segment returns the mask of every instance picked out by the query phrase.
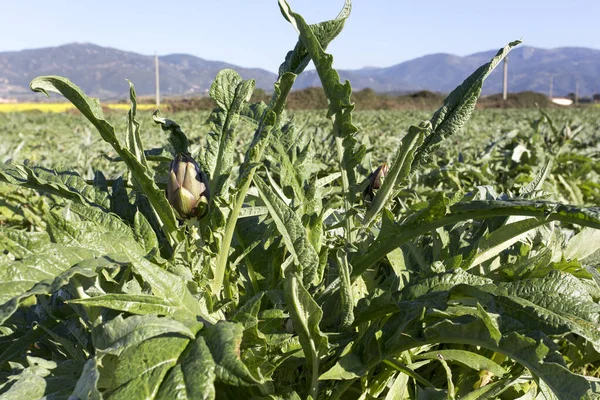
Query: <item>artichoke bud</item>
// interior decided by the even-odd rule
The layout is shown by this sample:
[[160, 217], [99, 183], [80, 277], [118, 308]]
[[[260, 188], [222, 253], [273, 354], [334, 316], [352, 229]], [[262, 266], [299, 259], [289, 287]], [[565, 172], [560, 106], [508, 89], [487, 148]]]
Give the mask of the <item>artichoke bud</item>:
[[383, 182], [383, 180], [389, 171], [389, 167], [387, 163], [384, 162], [384, 163], [375, 170], [372, 174], [370, 180], [370, 185], [372, 189], [376, 190], [380, 188]]
[[385, 162], [380, 166], [373, 172], [369, 175], [368, 180], [369, 178], [369, 183], [367, 187], [364, 192], [364, 198], [371, 201], [374, 195], [374, 191], [379, 189], [382, 186], [384, 177], [386, 176], [389, 171], [389, 165]]
[[208, 180], [206, 175], [191, 156], [184, 154], [178, 154], [171, 163], [167, 187], [167, 197], [169, 202], [180, 219], [201, 218], [207, 214], [209, 202]]

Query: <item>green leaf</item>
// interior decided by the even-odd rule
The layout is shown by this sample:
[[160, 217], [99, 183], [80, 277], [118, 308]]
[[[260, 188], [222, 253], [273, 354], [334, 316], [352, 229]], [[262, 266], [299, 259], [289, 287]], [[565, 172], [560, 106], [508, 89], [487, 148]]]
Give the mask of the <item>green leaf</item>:
[[172, 399], [209, 400], [214, 399], [216, 394], [214, 385], [215, 377], [215, 365], [208, 347], [203, 337], [199, 336], [196, 340], [192, 341], [184, 354], [183, 361], [172, 369], [166, 377], [160, 388], [157, 399], [163, 399], [168, 400]]
[[551, 172], [554, 165], [553, 158], [549, 158], [548, 160], [530, 183], [520, 189], [520, 195], [525, 197], [529, 197], [537, 191], [542, 190], [542, 185], [545, 181]]
[[142, 315], [153, 314], [161, 315], [165, 316], [175, 314], [178, 310], [177, 305], [171, 300], [153, 295], [135, 294], [122, 294], [114, 293], [79, 299], [73, 299], [68, 301], [68, 303], [81, 304], [87, 307], [102, 307], [119, 311]]
[[404, 224], [395, 224], [385, 231], [385, 236], [383, 229], [379, 237], [366, 253], [352, 260], [353, 270], [353, 277], [360, 275], [369, 267], [378, 261], [391, 251], [412, 239], [441, 227], [472, 219], [483, 219], [501, 216], [510, 216], [517, 215], [535, 217], [547, 223], [554, 221], [577, 224], [584, 226], [600, 229], [600, 211], [596, 208], [587, 208], [542, 201], [518, 200], [492, 200], [486, 201], [482, 200], [457, 203], [451, 206], [449, 211], [445, 216], [426, 223], [419, 221], [410, 221]]
[[134, 221], [132, 229], [134, 237], [136, 241], [140, 246], [144, 248], [147, 255], [158, 249], [159, 245], [157, 237], [151, 225], [143, 214], [137, 211], [134, 217]]
[[[418, 331], [408, 335], [398, 333], [390, 337], [386, 344], [386, 356], [389, 357], [414, 347], [428, 344], [449, 343], [467, 344], [478, 346], [504, 354], [527, 368], [534, 374], [539, 377], [561, 398], [576, 399], [583, 398], [588, 393], [589, 385], [584, 377], [575, 374], [569, 371], [563, 363], [556, 362], [563, 359], [558, 353], [549, 349], [543, 340], [539, 340], [514, 332], [504, 333], [498, 345], [491, 337], [487, 327], [480, 319], [472, 318], [461, 318], [454, 320], [445, 319], [434, 323], [429, 323]], [[393, 324], [392, 319], [388, 324]]]
[[215, 322], [215, 319], [209, 315], [200, 305], [197, 299], [191, 294], [185, 281], [180, 277], [164, 270], [157, 265], [140, 256], [129, 253], [132, 267], [152, 289], [152, 294], [159, 297], [170, 301], [171, 305], [176, 311], [169, 316], [175, 319], [190, 319], [195, 320], [199, 316], [210, 322]]
[[255, 85], [254, 80], [242, 80], [238, 73], [230, 69], [224, 69], [218, 73], [210, 89], [210, 96], [218, 104], [209, 117], [211, 129], [208, 137], [207, 146], [205, 150], [203, 163], [210, 178], [209, 192], [216, 197], [222, 195], [232, 169], [233, 163], [236, 132], [242, 110], [251, 97]]
[[[312, 25], [310, 27], [323, 49], [326, 49], [329, 43], [342, 31], [345, 21], [351, 13], [351, 2], [346, 0], [342, 9], [335, 19]], [[288, 72], [292, 72], [297, 75], [304, 70], [311, 60], [311, 56], [302, 39], [300, 39], [292, 51], [288, 52], [284, 61], [279, 68], [279, 77]], [[278, 3], [285, 18], [293, 24], [283, 7], [289, 8], [286, 3]]]
[[41, 398], [48, 399], [62, 399], [67, 397], [76, 385], [77, 377], [82, 366], [81, 363], [69, 360], [60, 362], [51, 361], [39, 357], [28, 356], [24, 357], [28, 365], [24, 369], [22, 365], [15, 363], [10, 363], [15, 373], [8, 377], [7, 381], [0, 386], [14, 382], [9, 388], [0, 395], [1, 399], [37, 399]]
[[[68, 283], [72, 277], [79, 275], [89, 277], [95, 276], [96, 272], [86, 267], [76, 266], [77, 262], [84, 260], [81, 265], [89, 264], [91, 260], [86, 260], [70, 249], [66, 249], [61, 246], [52, 246], [44, 249], [44, 257], [40, 258], [37, 254], [20, 261], [16, 261], [6, 266], [0, 270], [0, 324], [4, 323], [19, 307], [22, 302], [35, 295], [42, 295], [54, 293]], [[103, 259], [93, 260], [103, 263]]]
[[244, 386], [262, 383], [263, 379], [260, 375], [251, 372], [241, 359], [240, 348], [242, 341], [244, 328], [242, 324], [224, 321], [219, 321], [214, 325], [207, 327], [203, 330], [203, 335], [209, 348], [215, 363], [215, 371], [216, 379], [225, 383], [236, 386], [240, 385]]
[[46, 391], [47, 383], [43, 376], [50, 373], [47, 371], [38, 369], [26, 368], [16, 377], [16, 381], [6, 392], [2, 393], [1, 398], [4, 400], [38, 399], [43, 397]]
[[527, 237], [527, 232], [533, 229], [540, 227], [546, 223], [544, 219], [528, 218], [507, 224], [495, 230], [485, 237], [480, 240], [477, 244], [477, 254], [470, 265], [475, 266], [497, 256], [500, 253], [519, 241]]
[[[153, 114], [153, 119], [156, 124], [160, 124], [163, 131], [170, 131], [169, 141], [173, 147], [176, 154], [187, 154], [189, 153], [188, 149], [189, 145], [188, 139], [186, 135], [182, 130], [179, 124], [172, 120], [160, 117], [158, 109]], [[172, 160], [172, 156], [168, 158], [168, 162]]]
[[352, 353], [350, 353], [341, 357], [334, 366], [320, 376], [318, 380], [346, 380], [358, 378], [365, 374], [367, 370], [366, 366], [362, 361], [360, 356]]
[[[352, 113], [354, 106], [351, 100], [351, 87], [348, 81], [342, 84], [338, 73], [332, 66], [333, 58], [330, 54], [325, 53], [324, 49], [315, 33], [299, 14], [293, 13], [286, 0], [279, 0], [279, 5], [282, 13], [300, 34], [300, 38], [315, 66], [329, 104], [327, 116], [333, 121], [333, 134], [335, 138], [339, 165], [342, 176], [342, 189], [344, 196], [344, 203], [346, 214], [350, 210], [353, 203], [350, 187], [356, 184], [355, 167], [360, 163], [366, 152], [366, 147], [358, 142], [355, 136], [358, 130], [352, 122]], [[352, 243], [354, 235], [351, 218], [346, 218], [345, 223], [346, 240]], [[351, 8], [351, 2], [347, 0], [343, 9], [338, 18], [341, 22], [349, 15]], [[339, 29], [343, 27], [342, 23]]]
[[219, 296], [221, 291], [222, 286], [230, 253], [230, 248], [232, 239], [240, 212], [244, 203], [245, 198], [253, 179], [255, 171], [261, 160], [265, 149], [268, 145], [270, 140], [272, 130], [279, 124], [279, 119], [283, 111], [287, 97], [295, 80], [296, 75], [291, 73], [286, 73], [281, 75], [275, 85], [275, 89], [273, 97], [268, 109], [264, 113], [247, 152], [243, 163], [240, 167], [240, 173], [238, 178], [237, 187], [238, 190], [233, 201], [233, 207], [226, 224], [222, 242], [219, 251], [215, 273], [211, 288], [214, 295]]
[[498, 377], [502, 377], [507, 372], [500, 365], [486, 357], [469, 351], [448, 349], [450, 350], [440, 350], [417, 354], [413, 358], [413, 360], [420, 360], [424, 359], [435, 360], [441, 355], [445, 361], [455, 362], [459, 364], [478, 371], [485, 370], [489, 371]]
[[340, 326], [343, 330], [348, 328], [354, 323], [354, 302], [352, 289], [352, 285], [350, 277], [350, 267], [348, 264], [345, 252], [341, 250], [337, 250], [336, 256], [340, 278], [340, 291], [341, 301], [340, 305], [341, 309], [339, 311], [341, 315], [340, 316], [341, 321]]
[[415, 155], [414, 165], [416, 167], [424, 161], [425, 157], [439, 147], [442, 140], [459, 131], [470, 117], [474, 109], [482, 88], [483, 82], [495, 68], [507, 55], [511, 49], [521, 43], [521, 41], [513, 41], [503, 48], [499, 50], [495, 57], [489, 62], [481, 66], [466, 79], [462, 84], [452, 91], [444, 101], [444, 105], [436, 111], [430, 121], [431, 125], [431, 133], [427, 136]]
[[137, 100], [134, 86], [131, 81], [127, 80], [130, 88], [130, 95], [131, 107], [128, 112], [127, 121], [127, 125], [126, 146], [137, 161], [147, 169], [150, 169], [147, 162], [140, 136], [140, 123], [136, 120], [137, 108]]
[[55, 92], [61, 94], [74, 104], [77, 109], [94, 125], [104, 140], [110, 144], [126, 164], [134, 179], [148, 199], [155, 212], [156, 218], [160, 221], [160, 225], [169, 241], [170, 245], [174, 247], [177, 243], [183, 239], [182, 234], [178, 227], [174, 213], [163, 191], [159, 189], [154, 180], [154, 171], [141, 163], [131, 151], [120, 144], [115, 134], [114, 128], [105, 120], [100, 103], [97, 99], [93, 99], [84, 94], [81, 89], [65, 78], [57, 76], [36, 77], [30, 84], [32, 91], [41, 92], [48, 96], [48, 92]]
[[111, 354], [118, 356], [130, 347], [136, 346], [142, 342], [151, 338], [164, 335], [186, 337], [191, 339], [195, 339], [195, 334], [185, 325], [175, 320], [168, 318], [163, 318], [150, 315], [139, 316], [137, 315], [131, 316], [125, 319], [120, 315], [105, 324], [99, 326], [94, 342], [98, 355]]
[[466, 272], [461, 269], [457, 269], [455, 270], [446, 272], [422, 279], [415, 282], [403, 291], [403, 298], [410, 299], [415, 299], [428, 293], [448, 290], [460, 284], [476, 285], [480, 286], [494, 284], [493, 280]]
[[98, 369], [98, 363], [96, 358], [91, 358], [85, 364], [80, 377], [73, 391], [72, 395], [79, 399], [99, 400], [103, 398], [97, 387], [100, 375]]
[[88, 184], [77, 172], [66, 169], [53, 170], [40, 167], [30, 167], [26, 165], [10, 164], [0, 164], [0, 180], [8, 183], [33, 189], [40, 192], [54, 195], [83, 204], [97, 207], [105, 211], [110, 208], [108, 193]]
[[600, 260], [600, 230], [586, 227], [573, 237], [569, 241], [564, 251], [564, 258], [568, 260], [572, 260], [576, 259], [583, 263], [594, 263], [594, 260]]
[[[68, 247], [87, 249], [101, 255], [112, 253], [120, 253], [125, 251], [134, 252], [141, 255], [146, 255], [145, 249], [141, 247], [132, 229], [124, 223], [122, 219], [113, 214], [107, 213], [92, 207], [88, 207], [77, 204], [71, 204], [66, 213], [59, 214], [52, 212], [47, 215], [48, 231], [53, 241]], [[83, 222], [72, 215], [73, 213], [82, 218]]]
[[393, 163], [389, 171], [384, 180], [382, 187], [378, 190], [372, 203], [365, 216], [363, 223], [368, 226], [384, 207], [393, 193], [397, 192], [401, 187], [402, 182], [407, 178], [410, 173], [415, 151], [423, 142], [424, 135], [429, 131], [426, 128], [411, 126], [402, 141], [398, 149]]
[[287, 248], [298, 267], [298, 271], [302, 274], [303, 282], [307, 285], [314, 285], [317, 274], [319, 259], [318, 255], [308, 239], [306, 231], [300, 219], [295, 212], [273, 193], [270, 187], [259, 178], [255, 178], [254, 181], [262, 199], [269, 210], [269, 212]]
[[5, 251], [13, 255], [15, 259], [22, 259], [29, 255], [33, 254], [41, 248], [49, 244], [50, 242], [50, 238], [47, 232], [26, 232], [14, 229], [10, 229], [5, 227], [0, 226], [0, 244]]
[[118, 361], [114, 367], [108, 365], [104, 368], [115, 368], [111, 371], [112, 379], [108, 388], [103, 394], [103, 398], [112, 400], [123, 399], [127, 400], [137, 398], [155, 398], [164, 379], [169, 370], [176, 365], [178, 360], [190, 341], [188, 338], [165, 336], [167, 337], [155, 337], [128, 348], [119, 356]]
[[264, 292], [261, 292], [251, 298], [235, 312], [231, 319], [232, 321], [242, 323], [244, 327], [244, 341], [243, 345], [247, 347], [259, 345], [266, 345], [267, 343], [265, 336], [258, 328], [259, 321], [258, 314], [259, 313]]

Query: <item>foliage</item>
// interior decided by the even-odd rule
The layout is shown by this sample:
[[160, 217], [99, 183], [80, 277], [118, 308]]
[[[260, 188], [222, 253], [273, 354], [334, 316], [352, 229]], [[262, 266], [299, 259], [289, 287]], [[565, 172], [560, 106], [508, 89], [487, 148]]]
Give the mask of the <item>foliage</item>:
[[[499, 111], [474, 115], [478, 124], [468, 124], [486, 76], [518, 42], [511, 43], [464, 81], [429, 120], [414, 112], [399, 119], [390, 114], [354, 112], [350, 83], [341, 81], [325, 48], [340, 32], [351, 8], [348, 0], [338, 18], [310, 26], [282, 0], [281, 12], [299, 33], [299, 41], [282, 64], [272, 98], [267, 102], [252, 102], [253, 82], [228, 69], [218, 73], [210, 92], [215, 105], [204, 127], [185, 113], [176, 121], [153, 115], [163, 134], [147, 135], [138, 119], [136, 93], [131, 85], [131, 106], [122, 135], [115, 127], [116, 116], [104, 115], [100, 104], [63, 77], [38, 77], [30, 84], [35, 91], [62, 93], [91, 122], [102, 140], [92, 139], [89, 126], [65, 116], [49, 135], [42, 126], [31, 141], [11, 139], [2, 156], [16, 159], [0, 165], [0, 240], [4, 249], [0, 270], [0, 395], [4, 398], [190, 398], [347, 398], [587, 398], [598, 392], [600, 300], [598, 178], [598, 119], [591, 114], [562, 123], [546, 112], [522, 114], [510, 121]], [[165, 194], [171, 160], [187, 153], [197, 161], [193, 171], [207, 174], [210, 199], [209, 213], [198, 220], [177, 221]], [[285, 113], [286, 100], [294, 81], [312, 59], [327, 97], [327, 115]], [[36, 149], [35, 141], [66, 146], [52, 158]], [[385, 161], [389, 171], [375, 189], [369, 175]], [[29, 126], [36, 116], [14, 115], [13, 127]], [[69, 131], [81, 136], [82, 143], [58, 137]], [[28, 153], [35, 163], [15, 161]], [[480, 127], [498, 127], [486, 137]]]

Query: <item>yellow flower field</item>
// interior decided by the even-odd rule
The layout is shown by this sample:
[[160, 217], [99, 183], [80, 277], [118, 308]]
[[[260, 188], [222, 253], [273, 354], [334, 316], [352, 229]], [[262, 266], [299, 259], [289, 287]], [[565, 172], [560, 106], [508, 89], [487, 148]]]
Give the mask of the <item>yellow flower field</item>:
[[[76, 108], [70, 103], [0, 103], [0, 112], [12, 112], [35, 111], [54, 113], [64, 112]], [[113, 104], [104, 104], [102, 105], [114, 110], [122, 110], [126, 111], [130, 109], [130, 104], [120, 103], [115, 103]], [[137, 107], [140, 110], [151, 110], [155, 109], [155, 104], [138, 104]]]

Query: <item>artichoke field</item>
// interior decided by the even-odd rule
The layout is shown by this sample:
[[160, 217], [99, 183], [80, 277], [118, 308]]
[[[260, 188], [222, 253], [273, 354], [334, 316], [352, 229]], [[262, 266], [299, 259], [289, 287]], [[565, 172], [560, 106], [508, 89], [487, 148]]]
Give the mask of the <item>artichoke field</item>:
[[[351, 8], [348, 0], [336, 19], [309, 26], [284, 0], [278, 1], [283, 15], [300, 37], [281, 65], [270, 103], [250, 103], [255, 83], [226, 68], [217, 75], [209, 93], [216, 106], [210, 115], [179, 114], [176, 120], [154, 113], [152, 135], [141, 131], [134, 87], [130, 84], [131, 107], [121, 135], [113, 115], [104, 116], [101, 105], [64, 77], [48, 76], [33, 79], [31, 89], [45, 94], [58, 93], [68, 99], [94, 127], [59, 116], [62, 132], [72, 131], [81, 138], [81, 150], [64, 150], [59, 162], [47, 159], [36, 146], [12, 138], [0, 151], [6, 162], [0, 165], [0, 339], [0, 399], [408, 399], [427, 398], [578, 399], [598, 396], [600, 363], [600, 207], [600, 118], [594, 110], [521, 112], [511, 123], [505, 110], [474, 115], [479, 123], [468, 125], [485, 79], [519, 41], [510, 43], [457, 87], [432, 116], [355, 112], [349, 82], [341, 82], [325, 47], [340, 33]], [[295, 80], [312, 59], [330, 106], [326, 112], [287, 114], [284, 105]], [[13, 116], [14, 130], [33, 125], [37, 116]], [[35, 133], [35, 140], [50, 140], [42, 128]], [[141, 139], [153, 141], [157, 148], [147, 148]]]

